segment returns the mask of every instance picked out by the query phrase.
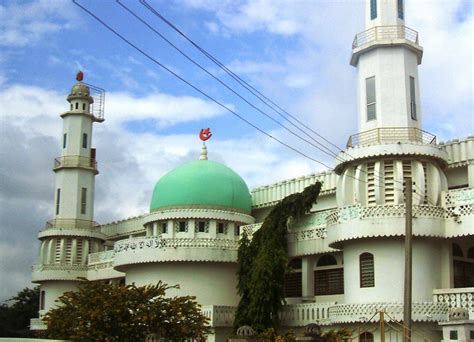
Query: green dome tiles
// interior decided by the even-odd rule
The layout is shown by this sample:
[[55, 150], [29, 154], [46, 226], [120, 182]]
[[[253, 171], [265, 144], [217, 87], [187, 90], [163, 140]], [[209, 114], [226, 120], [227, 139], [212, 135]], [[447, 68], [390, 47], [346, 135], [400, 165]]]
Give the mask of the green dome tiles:
[[163, 209], [174, 208], [218, 208], [250, 214], [251, 208], [251, 197], [247, 185], [241, 177], [228, 167], [219, 163], [207, 160], [198, 160], [180, 166], [166, 174], [156, 183], [153, 194], [150, 206], [151, 212]]

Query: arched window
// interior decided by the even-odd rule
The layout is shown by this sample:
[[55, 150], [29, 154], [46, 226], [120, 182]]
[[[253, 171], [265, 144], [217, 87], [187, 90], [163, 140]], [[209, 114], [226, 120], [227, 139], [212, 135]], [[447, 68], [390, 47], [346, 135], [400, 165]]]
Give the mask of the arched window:
[[45, 292], [44, 290], [40, 292], [40, 310], [44, 310], [45, 308]]
[[77, 101], [75, 104], [75, 109], [78, 109], [78, 105], [79, 105]]
[[359, 342], [372, 342], [374, 341], [373, 334], [369, 332], [364, 332], [359, 335]]
[[452, 255], [458, 257], [463, 257], [463, 253], [461, 248], [458, 244], [454, 243], [452, 245]]
[[84, 102], [82, 108], [84, 110], [86, 109], [86, 105]]
[[326, 255], [321, 256], [318, 261], [317, 263], [317, 267], [326, 266], [337, 265], [337, 261], [334, 256], [333, 256], [329, 254], [324, 254]]
[[332, 255], [328, 254], [323, 254], [318, 260], [316, 264], [316, 269], [314, 272], [314, 289], [316, 295], [327, 295], [344, 294], [344, 284], [343, 267], [337, 264], [336, 258]]
[[360, 268], [360, 286], [361, 288], [368, 287], [374, 287], [375, 285], [374, 268], [374, 258], [373, 254], [369, 253], [363, 253], [359, 256]]
[[301, 273], [302, 266], [302, 262], [301, 258], [294, 258], [289, 262], [288, 266], [291, 270], [285, 274], [284, 283], [284, 287], [285, 297], [302, 297], [302, 271]]
[[294, 258], [288, 263], [288, 267], [294, 270], [301, 269], [302, 267], [302, 259], [300, 258]]
[[467, 257], [471, 259], [474, 259], [474, 247], [470, 247], [467, 254]]

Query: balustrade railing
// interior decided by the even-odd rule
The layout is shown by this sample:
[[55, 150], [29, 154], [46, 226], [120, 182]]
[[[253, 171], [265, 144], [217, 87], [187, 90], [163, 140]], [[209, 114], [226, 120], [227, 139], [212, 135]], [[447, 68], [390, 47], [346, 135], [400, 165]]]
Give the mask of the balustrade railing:
[[42, 271], [87, 271], [88, 266], [87, 265], [77, 264], [71, 264], [62, 263], [58, 264], [41, 264], [33, 265], [31, 269], [35, 272]]
[[386, 127], [384, 128], [377, 128], [355, 134], [349, 137], [347, 144], [347, 148], [363, 145], [372, 145], [385, 143], [414, 142], [426, 144], [436, 144], [436, 136], [417, 128], [411, 127]]
[[109, 251], [104, 251], [100, 252], [92, 253], [88, 255], [88, 263], [89, 265], [93, 264], [106, 263], [113, 261], [114, 256], [115, 252], [112, 250], [107, 250]]
[[65, 156], [61, 157], [55, 158], [54, 163], [54, 169], [56, 169], [64, 167], [78, 167], [89, 168], [95, 170], [97, 170], [97, 162], [95, 159], [87, 157], [81, 156]]
[[418, 32], [405, 26], [401, 25], [392, 25], [390, 26], [377, 26], [356, 34], [352, 46], [353, 49], [358, 48], [369, 43], [379, 40], [396, 39], [405, 39], [416, 44], [419, 44]]
[[59, 228], [68, 229], [92, 229], [98, 227], [99, 225], [97, 222], [89, 220], [73, 219], [52, 219], [54, 220], [49, 220], [46, 224], [45, 229]]
[[462, 308], [466, 309], [471, 312], [471, 315], [474, 315], [474, 287], [470, 287], [466, 288], [437, 289], [433, 289], [433, 302], [440, 303], [445, 303], [450, 309], [457, 308]]

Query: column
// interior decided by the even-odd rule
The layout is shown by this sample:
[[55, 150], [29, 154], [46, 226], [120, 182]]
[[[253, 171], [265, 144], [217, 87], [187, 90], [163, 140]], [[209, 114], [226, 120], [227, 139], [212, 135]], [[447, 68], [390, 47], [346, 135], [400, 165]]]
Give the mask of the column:
[[302, 258], [302, 296], [305, 297], [314, 297], [314, 257], [312, 256], [307, 256]]

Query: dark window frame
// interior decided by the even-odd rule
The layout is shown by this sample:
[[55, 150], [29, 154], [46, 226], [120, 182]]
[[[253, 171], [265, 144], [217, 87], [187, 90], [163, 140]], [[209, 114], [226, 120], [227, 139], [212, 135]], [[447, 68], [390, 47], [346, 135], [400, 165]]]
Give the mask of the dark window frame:
[[365, 252], [359, 255], [359, 270], [360, 284], [360, 288], [364, 288], [375, 287], [375, 268], [374, 255], [371, 253]]
[[82, 138], [82, 148], [87, 148], [88, 146], [88, 135], [87, 133], [83, 133]]
[[366, 91], [366, 117], [367, 121], [377, 120], [377, 107], [376, 102], [377, 104], [376, 97], [377, 99], [376, 88], [376, 76], [372, 76], [365, 79]]
[[81, 214], [85, 215], [87, 210], [87, 188], [83, 188], [85, 187], [81, 188], [81, 208], [80, 210]]
[[377, 18], [377, 0], [371, 0], [370, 3], [370, 14], [371, 20], [373, 20]]

